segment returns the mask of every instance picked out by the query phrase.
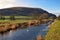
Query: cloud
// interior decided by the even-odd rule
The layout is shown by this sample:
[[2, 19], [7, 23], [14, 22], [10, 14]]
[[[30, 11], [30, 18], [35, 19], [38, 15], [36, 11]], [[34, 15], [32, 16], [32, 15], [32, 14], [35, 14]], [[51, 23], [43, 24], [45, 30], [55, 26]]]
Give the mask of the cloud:
[[27, 2], [29, 1], [27, 0], [0, 0], [0, 9], [5, 8], [14, 7], [18, 7], [16, 6], [21, 7], [36, 7], [31, 4]]
[[15, 7], [17, 6], [22, 7], [35, 7], [33, 6], [26, 1], [28, 0], [0, 0], [0, 9], [4, 8]]
[[0, 0], [0, 9], [3, 8], [12, 7], [16, 5], [13, 3], [17, 0]]

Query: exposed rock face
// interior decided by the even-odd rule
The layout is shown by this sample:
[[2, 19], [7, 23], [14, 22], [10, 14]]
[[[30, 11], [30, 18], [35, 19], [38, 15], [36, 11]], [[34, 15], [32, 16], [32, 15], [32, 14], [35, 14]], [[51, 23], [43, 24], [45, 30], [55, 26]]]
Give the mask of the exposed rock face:
[[57, 16], [44, 10], [40, 8], [34, 8], [22, 7], [13, 7], [11, 8], [0, 9], [0, 13], [7, 16], [10, 15], [14, 14], [15, 15], [21, 15], [28, 16], [32, 14], [41, 14], [45, 13], [49, 15], [49, 17], [52, 16], [56, 17]]

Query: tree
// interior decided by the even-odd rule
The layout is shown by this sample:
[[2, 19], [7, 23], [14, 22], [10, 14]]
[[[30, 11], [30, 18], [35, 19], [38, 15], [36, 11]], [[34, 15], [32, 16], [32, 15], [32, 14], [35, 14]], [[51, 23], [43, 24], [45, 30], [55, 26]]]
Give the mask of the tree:
[[0, 12], [0, 20], [5, 20], [5, 18]]
[[42, 19], [48, 19], [48, 14], [47, 13], [43, 13], [41, 16]]
[[36, 14], [38, 13], [33, 14], [32, 12], [31, 16], [33, 20], [34, 19], [39, 20], [41, 14]]
[[15, 16], [13, 15], [11, 15], [10, 18], [10, 20], [15, 20]]
[[60, 15], [56, 18], [59, 20], [60, 20]]
[[43, 21], [41, 20], [48, 19], [48, 14], [46, 13], [39, 13], [41, 14], [36, 13], [34, 14], [32, 14], [32, 18], [37, 20], [41, 22]]
[[0, 18], [3, 20], [5, 20], [5, 17], [3, 16]]

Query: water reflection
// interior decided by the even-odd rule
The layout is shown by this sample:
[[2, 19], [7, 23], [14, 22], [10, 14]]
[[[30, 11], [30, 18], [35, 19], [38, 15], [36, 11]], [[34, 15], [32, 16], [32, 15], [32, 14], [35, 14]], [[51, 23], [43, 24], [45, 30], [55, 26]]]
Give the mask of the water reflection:
[[0, 40], [36, 40], [36, 36], [39, 35], [45, 36], [48, 30], [48, 25], [46, 24], [42, 24], [40, 25], [28, 28], [23, 29], [11, 30], [11, 31], [6, 33], [2, 35], [0, 35]]

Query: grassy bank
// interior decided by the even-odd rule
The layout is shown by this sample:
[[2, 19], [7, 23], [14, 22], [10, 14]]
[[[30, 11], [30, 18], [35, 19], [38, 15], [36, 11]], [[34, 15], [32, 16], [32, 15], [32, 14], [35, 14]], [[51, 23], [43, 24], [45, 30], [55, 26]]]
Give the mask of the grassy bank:
[[[5, 20], [0, 20], [0, 33], [5, 32], [10, 30], [14, 30], [18, 28], [25, 28], [29, 27], [33, 25], [34, 26], [39, 25], [43, 23], [46, 23], [50, 20], [46, 19], [42, 19], [41, 21], [37, 19], [36, 21], [36, 19], [32, 19], [32, 17], [30, 16], [14, 16], [15, 20], [10, 20], [10, 18], [9, 20], [10, 16], [5, 16]], [[20, 19], [21, 17], [23, 19]], [[7, 19], [8, 17], [8, 21]], [[17, 19], [18, 17], [19, 19]]]
[[[26, 16], [14, 16], [15, 20], [10, 20], [10, 16], [4, 16], [5, 18], [5, 20], [0, 19], [0, 32], [4, 32], [9, 30], [12, 29], [16, 29], [17, 27], [24, 26], [22, 24], [26, 22], [30, 22], [33, 21], [29, 19], [32, 17]], [[18, 18], [20, 19], [17, 19]], [[21, 20], [21, 18], [22, 18], [22, 19]], [[25, 25], [26, 25], [26, 24], [25, 23]]]
[[53, 22], [52, 25], [51, 24], [50, 29], [46, 36], [45, 40], [60, 40], [60, 20], [55, 20], [54, 24]]

